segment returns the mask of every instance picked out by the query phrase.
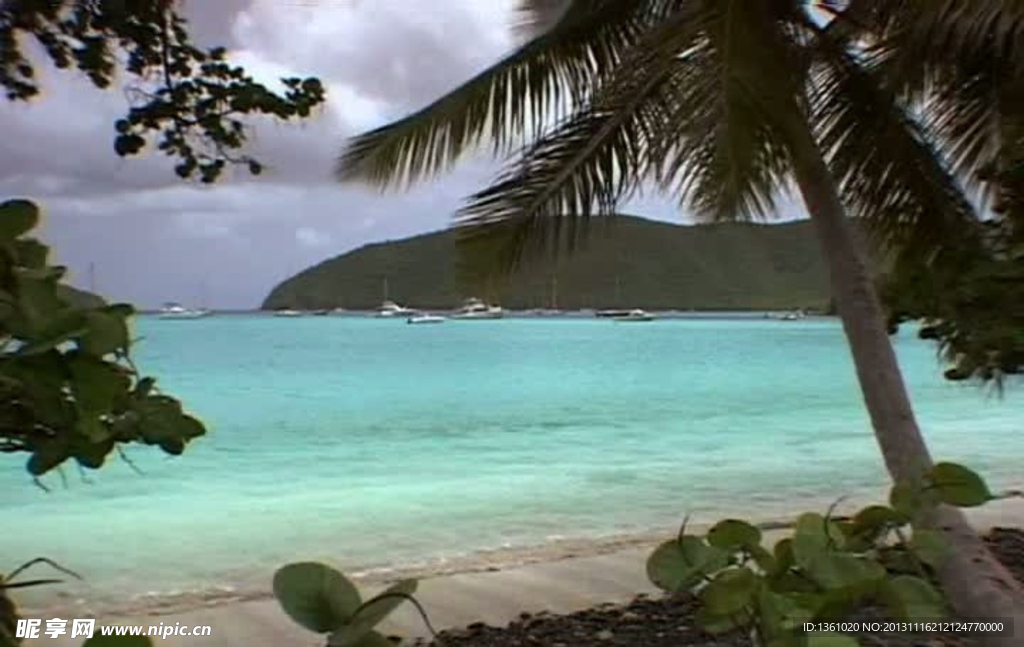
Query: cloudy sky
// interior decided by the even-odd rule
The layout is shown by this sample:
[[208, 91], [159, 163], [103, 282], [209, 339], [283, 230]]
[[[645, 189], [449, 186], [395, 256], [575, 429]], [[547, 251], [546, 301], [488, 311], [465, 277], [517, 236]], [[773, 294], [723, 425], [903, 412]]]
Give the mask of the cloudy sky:
[[[0, 101], [0, 197], [27, 196], [39, 200], [47, 210], [43, 238], [54, 247], [57, 261], [72, 268], [72, 282], [86, 287], [89, 264], [94, 264], [97, 291], [150, 308], [165, 301], [198, 302], [221, 308], [255, 308], [275, 283], [309, 265], [370, 242], [398, 238], [446, 227], [461, 200], [492, 177], [499, 165], [484, 157], [466, 160], [455, 173], [407, 193], [382, 196], [369, 189], [337, 185], [331, 178], [332, 164], [347, 137], [409, 113], [493, 62], [513, 47], [514, 0], [189, 0], [186, 12], [197, 39], [204, 44], [229, 46], [233, 58], [266, 84], [284, 76], [318, 75], [328, 87], [328, 105], [317, 118], [299, 125], [262, 124], [256, 131], [251, 149], [269, 168], [255, 181], [240, 176], [211, 188], [177, 180], [167, 159], [157, 154], [121, 160], [112, 151], [112, 124], [126, 109], [122, 93], [95, 91], [86, 80], [40, 65], [46, 96], [27, 105]], [[685, 221], [672, 204], [652, 198], [629, 205], [629, 211], [657, 219]]]

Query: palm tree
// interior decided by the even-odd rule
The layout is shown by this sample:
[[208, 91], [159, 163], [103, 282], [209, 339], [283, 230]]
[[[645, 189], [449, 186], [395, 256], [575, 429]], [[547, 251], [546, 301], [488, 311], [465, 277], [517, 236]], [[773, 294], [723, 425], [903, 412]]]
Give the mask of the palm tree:
[[[352, 140], [338, 164], [339, 179], [397, 188], [450, 168], [463, 153], [489, 138], [496, 153], [519, 152], [494, 184], [472, 196], [457, 218], [465, 261], [489, 273], [507, 273], [534, 254], [573, 249], [596, 216], [614, 213], [616, 204], [650, 182], [701, 217], [717, 220], [771, 217], [776, 196], [794, 185], [804, 199], [829, 268], [833, 292], [875, 434], [894, 482], [916, 483], [933, 464], [911, 407], [860, 241], [847, 216], [863, 219], [884, 248], [903, 254], [925, 255], [952, 235], [972, 236], [977, 226], [974, 210], [955, 174], [931, 142], [928, 126], [887, 80], [898, 68], [892, 56], [869, 56], [865, 48], [879, 32], [895, 28], [925, 0], [890, 1], [894, 9], [886, 15], [873, 0], [810, 3], [791, 0], [523, 0], [533, 36], [512, 54], [415, 114]], [[956, 609], [965, 615], [1014, 617], [1024, 627], [1022, 586], [994, 559], [960, 512], [942, 507], [928, 512], [919, 523], [943, 531], [955, 548], [940, 576]]]

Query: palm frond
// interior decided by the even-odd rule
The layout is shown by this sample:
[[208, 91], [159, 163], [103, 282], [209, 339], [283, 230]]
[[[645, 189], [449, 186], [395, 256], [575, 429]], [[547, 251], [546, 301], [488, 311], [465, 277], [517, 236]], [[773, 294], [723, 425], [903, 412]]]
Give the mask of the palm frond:
[[624, 52], [664, 8], [665, 0], [573, 0], [558, 19], [557, 23], [496, 64], [423, 109], [403, 119], [352, 139], [339, 160], [335, 173], [341, 181], [365, 181], [381, 187], [403, 186], [449, 169], [460, 156], [486, 139], [492, 140], [495, 154], [512, 149], [526, 138], [538, 135], [547, 122], [564, 118], [586, 97], [595, 81], [615, 68]]
[[857, 55], [826, 31], [818, 28], [814, 48], [820, 64], [813, 79], [811, 94], [814, 107], [814, 122], [819, 127], [820, 144], [840, 185], [850, 215], [864, 219], [880, 244], [891, 250], [928, 254], [953, 236], [966, 237], [976, 232], [976, 214], [961, 185], [916, 118], [893, 90], [887, 87], [882, 76], [867, 57]]
[[773, 14], [765, 3], [717, 2], [702, 47], [689, 53], [686, 62], [690, 72], [669, 117], [670, 127], [665, 134], [661, 148], [653, 154], [659, 160], [658, 173], [661, 187], [682, 198], [698, 217], [714, 220], [754, 219], [770, 217], [774, 212], [775, 200], [784, 185], [789, 166], [786, 138], [790, 120], [804, 118], [799, 98], [804, 66], [794, 46], [798, 41], [789, 30], [793, 17], [780, 4], [781, 12]]
[[698, 17], [693, 10], [682, 10], [644, 35], [625, 57], [617, 73], [608, 78], [576, 112], [523, 151], [516, 162], [509, 166], [493, 185], [474, 195], [457, 216], [456, 224], [461, 228], [460, 249], [464, 267], [478, 268], [485, 274], [503, 274], [515, 270], [525, 255], [563, 250], [572, 251], [586, 232], [590, 215], [612, 215], [621, 199], [631, 195], [650, 168], [648, 151], [657, 145], [667, 109], [680, 87], [674, 74], [678, 66], [674, 53], [687, 49], [700, 30]]

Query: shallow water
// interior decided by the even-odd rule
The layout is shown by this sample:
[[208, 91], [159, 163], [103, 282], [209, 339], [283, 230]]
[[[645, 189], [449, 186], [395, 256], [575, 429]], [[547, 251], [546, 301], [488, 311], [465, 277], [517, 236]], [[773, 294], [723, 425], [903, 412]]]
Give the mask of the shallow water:
[[[211, 433], [176, 459], [142, 448], [129, 452], [142, 475], [117, 460], [82, 483], [75, 469], [67, 470], [67, 489], [53, 476], [49, 495], [33, 485], [17, 459], [7, 458], [0, 467], [0, 513], [13, 532], [0, 532], [0, 552], [9, 566], [39, 555], [53, 557], [87, 577], [88, 584], [29, 592], [29, 602], [65, 595], [102, 607], [142, 594], [266, 589], [275, 566], [298, 559], [326, 559], [349, 569], [442, 563], [479, 550], [539, 545], [559, 537], [595, 539], [671, 526], [687, 511], [706, 521], [728, 513], [770, 518], [845, 495], [860, 499], [881, 493], [886, 482], [838, 323], [832, 320], [688, 319], [626, 325], [592, 318], [453, 322], [427, 327], [369, 318], [221, 316], [192, 321], [139, 320], [138, 364], [209, 424]], [[1021, 389], [1010, 389], [1002, 400], [979, 388], [943, 382], [932, 344], [917, 340], [908, 327], [895, 341], [919, 415], [936, 458], [964, 462], [982, 471], [995, 489], [1017, 486], [1022, 478], [1024, 403]]]

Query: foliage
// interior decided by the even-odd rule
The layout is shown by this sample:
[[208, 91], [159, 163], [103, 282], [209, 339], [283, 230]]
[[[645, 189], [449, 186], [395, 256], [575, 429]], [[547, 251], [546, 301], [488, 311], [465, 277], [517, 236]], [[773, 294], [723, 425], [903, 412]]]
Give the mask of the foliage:
[[0, 204], [0, 451], [28, 453], [27, 470], [36, 478], [72, 459], [83, 468], [99, 469], [109, 455], [131, 442], [157, 446], [169, 454], [180, 455], [189, 441], [206, 433], [202, 423], [184, 412], [179, 401], [156, 390], [154, 378], [139, 375], [129, 357], [131, 343], [129, 321], [135, 310], [123, 303], [90, 307], [72, 305], [62, 297], [59, 287], [66, 268], [47, 265], [48, 247], [28, 235], [40, 219], [37, 205], [27, 200], [11, 200]]
[[994, 498], [979, 475], [956, 463], [936, 464], [918, 488], [899, 484], [891, 490], [889, 505], [870, 505], [848, 519], [837, 519], [828, 514], [807, 513], [799, 516], [792, 536], [778, 541], [771, 552], [763, 547], [761, 530], [742, 520], [728, 519], [718, 523], [703, 537], [685, 533], [685, 525], [676, 539], [661, 544], [648, 559], [647, 572], [653, 584], [670, 593], [693, 593], [702, 603], [697, 619], [706, 632], [717, 633], [741, 629], [748, 632], [755, 644], [776, 646], [857, 645], [852, 637], [823, 633], [805, 633], [803, 623], [839, 621], [870, 603], [883, 604], [893, 619], [909, 621], [937, 620], [948, 613], [943, 595], [934, 583], [934, 568], [943, 561], [947, 547], [939, 533], [915, 528], [908, 534], [916, 514], [928, 506], [943, 503], [963, 507], [979, 506]]
[[244, 164], [253, 175], [263, 170], [262, 162], [236, 152], [247, 140], [244, 115], [263, 114], [286, 120], [308, 117], [313, 109], [324, 101], [325, 91], [318, 78], [282, 78], [285, 91], [281, 95], [256, 82], [242, 68], [228, 63], [225, 48], [202, 49], [191, 43], [186, 22], [176, 10], [174, 0], [61, 0], [43, 3], [36, 0], [10, 0], [0, 4], [0, 84], [9, 100], [25, 101], [41, 93], [35, 67], [23, 48], [31, 36], [37, 41], [58, 69], [78, 68], [99, 88], [110, 88], [121, 70], [135, 79], [126, 92], [131, 106], [126, 116], [115, 123], [114, 151], [121, 157], [141, 153], [149, 137], [158, 138], [157, 148], [178, 161], [174, 171], [182, 178], [198, 177], [205, 183], [215, 182], [227, 163]]
[[995, 177], [999, 187], [995, 217], [984, 225], [987, 234], [980, 239], [968, 238], [949, 241], [943, 250], [926, 264], [908, 258], [896, 265], [883, 291], [894, 325], [909, 320], [922, 320], [926, 322], [920, 333], [921, 337], [937, 340], [944, 358], [953, 365], [944, 374], [951, 380], [977, 379], [986, 382], [1024, 371], [1024, 155]]
[[458, 233], [451, 230], [363, 247], [312, 267], [276, 286], [263, 303], [263, 308], [375, 308], [382, 300], [382, 280], [388, 278], [389, 297], [419, 308], [447, 309], [458, 305], [464, 297], [477, 296], [513, 309], [552, 307], [553, 294], [560, 309], [639, 307], [653, 309], [775, 310], [825, 307], [830, 295], [826, 270], [809, 222], [768, 225], [726, 223], [685, 227], [626, 216], [605, 219], [607, 232], [594, 232], [586, 247], [567, 259], [540, 259], [508, 280], [474, 285], [460, 282], [453, 261], [457, 256]]
[[[17, 607], [7, 594], [8, 590], [57, 583], [63, 581], [58, 579], [40, 579], [25, 581], [16, 581], [17, 576], [37, 564], [44, 563], [64, 573], [81, 580], [78, 575], [45, 558], [37, 558], [21, 566], [8, 575], [4, 576], [0, 575], [0, 647], [17, 647], [23, 643], [17, 636], [17, 624], [19, 617]], [[84, 642], [82, 647], [151, 647], [152, 641], [146, 636], [108, 636], [96, 635]]]
[[298, 624], [313, 632], [326, 635], [327, 647], [388, 647], [394, 644], [376, 630], [377, 626], [404, 601], [411, 601], [423, 615], [423, 611], [413, 597], [418, 583], [414, 580], [400, 581], [369, 600], [363, 601], [358, 590], [343, 574], [328, 566], [313, 562], [291, 563], [277, 570], [273, 579], [273, 592], [285, 613]]

